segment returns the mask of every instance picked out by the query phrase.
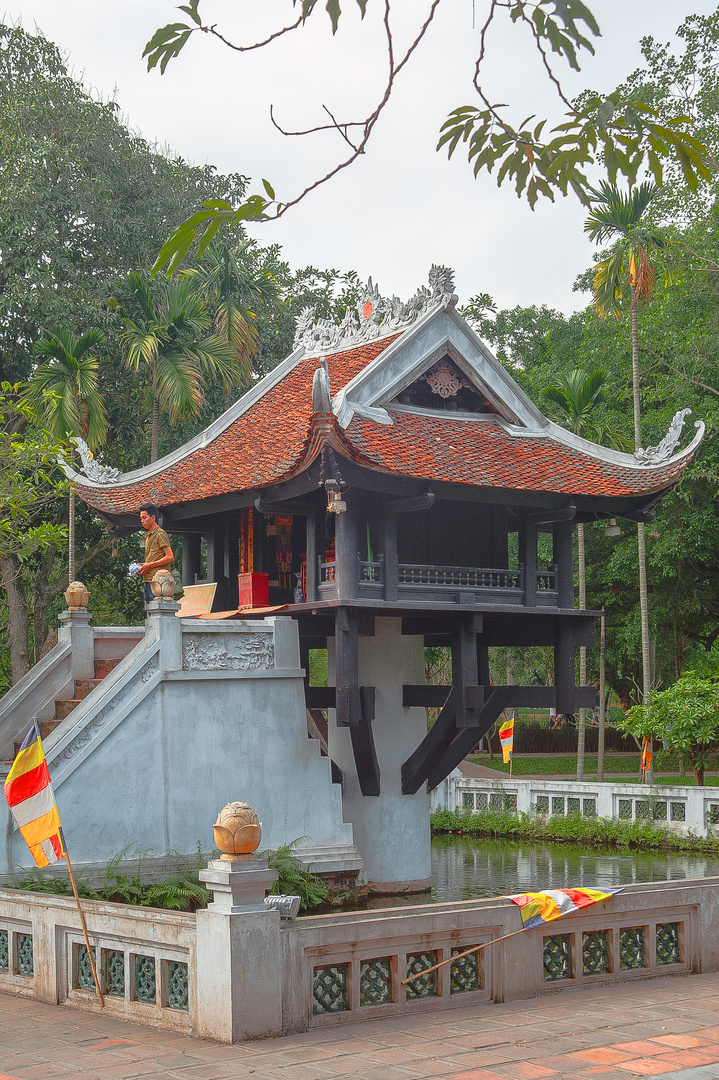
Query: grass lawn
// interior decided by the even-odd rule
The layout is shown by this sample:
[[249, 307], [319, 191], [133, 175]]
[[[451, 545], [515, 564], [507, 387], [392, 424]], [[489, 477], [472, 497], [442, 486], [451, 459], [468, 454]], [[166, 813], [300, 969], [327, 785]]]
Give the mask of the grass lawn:
[[[512, 771], [514, 776], [538, 776], [572, 780], [576, 775], [576, 758], [570, 755], [560, 756], [521, 755], [514, 758]], [[639, 755], [607, 754], [605, 758], [604, 772], [607, 783], [619, 776], [629, 781], [639, 782]], [[679, 762], [675, 755], [659, 752], [655, 758], [655, 783], [695, 786], [695, 780], [691, 771], [684, 777], [678, 776]], [[510, 764], [504, 764], [498, 754], [491, 760], [485, 754], [481, 757], [469, 757], [470, 762], [509, 774]], [[586, 755], [585, 760], [585, 777], [594, 778], [597, 772], [597, 755]], [[719, 776], [705, 776], [705, 786], [719, 786]]]

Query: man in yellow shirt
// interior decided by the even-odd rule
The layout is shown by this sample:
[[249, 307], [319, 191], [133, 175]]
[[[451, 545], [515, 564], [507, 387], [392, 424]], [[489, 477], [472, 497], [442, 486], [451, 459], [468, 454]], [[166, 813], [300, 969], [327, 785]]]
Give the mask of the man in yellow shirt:
[[155, 571], [172, 563], [174, 559], [168, 535], [157, 523], [158, 509], [154, 503], [145, 503], [140, 508], [140, 519], [142, 527], [146, 530], [145, 545], [145, 560], [137, 574], [142, 576], [144, 597], [146, 605], [154, 599], [150, 583]]

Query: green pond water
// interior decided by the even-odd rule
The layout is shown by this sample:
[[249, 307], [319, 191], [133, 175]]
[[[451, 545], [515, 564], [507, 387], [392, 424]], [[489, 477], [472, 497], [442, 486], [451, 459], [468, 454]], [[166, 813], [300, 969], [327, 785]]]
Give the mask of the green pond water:
[[590, 886], [601, 888], [635, 883], [719, 876], [719, 857], [642, 852], [566, 844], [545, 845], [519, 841], [447, 835], [432, 838], [432, 900], [436, 902], [459, 900], [557, 888]]

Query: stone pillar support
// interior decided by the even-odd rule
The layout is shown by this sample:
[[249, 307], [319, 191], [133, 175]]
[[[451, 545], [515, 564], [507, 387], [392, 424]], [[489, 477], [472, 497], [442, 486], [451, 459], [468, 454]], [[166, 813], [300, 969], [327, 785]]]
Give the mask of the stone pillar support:
[[166, 599], [156, 599], [147, 604], [146, 623], [146, 633], [152, 634], [159, 642], [160, 646], [159, 666], [161, 671], [175, 671], [182, 669], [182, 630], [181, 621], [174, 616], [180, 609], [180, 605], [172, 600]]
[[94, 678], [94, 632], [90, 624], [91, 613], [84, 609], [70, 609], [59, 613], [58, 620], [60, 624], [58, 635], [59, 643], [70, 643], [72, 650], [72, 678], [78, 680], [88, 680]]
[[236, 855], [232, 861], [214, 860], [198, 876], [213, 893], [213, 900], [206, 909], [197, 911], [197, 1013], [194, 1034], [228, 1043], [280, 1035], [282, 1030], [282, 962], [279, 912], [266, 907], [263, 902], [265, 893], [277, 878], [277, 872], [269, 869], [267, 862], [250, 855]]

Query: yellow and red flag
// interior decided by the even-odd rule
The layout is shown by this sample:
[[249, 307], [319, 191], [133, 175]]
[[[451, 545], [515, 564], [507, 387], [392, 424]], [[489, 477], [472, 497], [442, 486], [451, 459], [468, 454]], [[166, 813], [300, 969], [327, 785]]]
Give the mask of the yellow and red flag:
[[502, 750], [504, 763], [511, 761], [513, 752], [514, 724], [515, 714], [514, 710], [510, 715], [509, 719], [499, 727], [499, 737]]
[[535, 927], [554, 920], [572, 912], [592, 905], [598, 902], [609, 898], [618, 892], [622, 891], [622, 887], [602, 890], [588, 888], [547, 890], [547, 891], [512, 895], [505, 897], [519, 906], [524, 929]]
[[34, 716], [32, 726], [20, 748], [5, 782], [4, 789], [6, 801], [37, 866], [42, 867], [62, 860], [65, 854], [60, 821], [36, 717]]
[[653, 754], [652, 739], [651, 737], [645, 737], [642, 743], [642, 747], [640, 767], [640, 771], [643, 773], [647, 772], [651, 767]]

